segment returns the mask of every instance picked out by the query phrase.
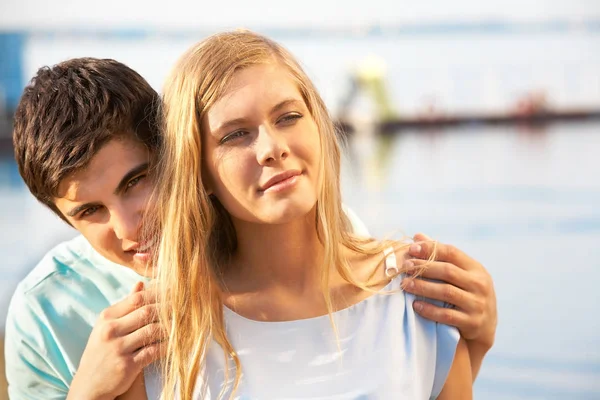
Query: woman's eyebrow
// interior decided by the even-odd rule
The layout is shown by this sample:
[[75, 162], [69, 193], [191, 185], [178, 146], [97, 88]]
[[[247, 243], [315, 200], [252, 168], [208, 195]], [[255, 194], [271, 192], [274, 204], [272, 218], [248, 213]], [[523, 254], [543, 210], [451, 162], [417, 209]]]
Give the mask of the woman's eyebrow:
[[271, 114], [273, 114], [290, 105], [297, 105], [303, 103], [299, 100], [294, 98], [289, 98], [280, 102], [271, 109]]

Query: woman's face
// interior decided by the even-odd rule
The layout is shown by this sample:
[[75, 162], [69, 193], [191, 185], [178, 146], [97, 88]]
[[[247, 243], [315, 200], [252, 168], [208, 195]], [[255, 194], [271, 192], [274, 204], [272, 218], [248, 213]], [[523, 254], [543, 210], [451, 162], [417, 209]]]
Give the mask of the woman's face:
[[205, 173], [204, 180], [208, 192], [214, 194], [234, 219], [258, 223], [279, 224], [307, 214], [316, 205], [318, 189], [319, 163], [321, 152], [318, 128], [309, 112], [297, 86], [285, 68], [274, 63], [248, 67], [237, 72], [224, 95], [209, 110], [203, 120], [202, 143]]

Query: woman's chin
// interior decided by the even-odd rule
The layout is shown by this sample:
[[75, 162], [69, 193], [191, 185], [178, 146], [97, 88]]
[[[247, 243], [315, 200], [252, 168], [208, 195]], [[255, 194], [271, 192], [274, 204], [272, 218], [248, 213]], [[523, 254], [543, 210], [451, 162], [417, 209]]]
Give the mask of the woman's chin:
[[[262, 214], [261, 219], [263, 223], [268, 224], [278, 225], [290, 223], [296, 221], [300, 221], [312, 216], [313, 211], [315, 208], [315, 203], [310, 203], [305, 201], [299, 204], [279, 204], [269, 208]], [[310, 221], [314, 221], [313, 217]]]

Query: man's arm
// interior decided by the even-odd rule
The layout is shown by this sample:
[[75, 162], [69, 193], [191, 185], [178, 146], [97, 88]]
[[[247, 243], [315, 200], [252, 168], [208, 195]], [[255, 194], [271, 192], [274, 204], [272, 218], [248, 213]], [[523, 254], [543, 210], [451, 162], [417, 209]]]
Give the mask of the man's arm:
[[414, 258], [405, 261], [405, 269], [416, 270], [425, 263], [435, 249], [435, 261], [430, 264], [421, 276], [430, 279], [438, 280], [444, 282], [433, 282], [419, 279], [405, 278], [403, 285], [404, 290], [411, 293], [451, 304], [454, 308], [439, 307], [428, 302], [418, 301], [413, 304], [415, 311], [424, 317], [440, 323], [456, 326], [466, 341], [469, 352], [473, 380], [475, 380], [485, 355], [494, 343], [497, 321], [496, 297], [491, 276], [481, 264], [453, 246], [434, 242], [422, 233], [414, 236], [415, 244], [411, 245], [409, 253]]

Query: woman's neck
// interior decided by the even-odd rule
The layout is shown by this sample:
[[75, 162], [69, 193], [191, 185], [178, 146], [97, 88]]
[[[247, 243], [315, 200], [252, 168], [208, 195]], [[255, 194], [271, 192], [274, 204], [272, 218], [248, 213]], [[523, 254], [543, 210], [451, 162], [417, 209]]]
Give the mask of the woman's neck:
[[226, 275], [227, 281], [242, 282], [246, 289], [257, 290], [277, 287], [296, 292], [303, 292], [308, 289], [320, 288], [320, 270], [319, 265], [323, 260], [323, 247], [318, 238], [315, 223], [317, 210], [313, 210], [305, 216], [285, 224], [258, 224], [241, 221], [234, 221], [237, 237], [238, 247], [232, 261], [231, 267]]

